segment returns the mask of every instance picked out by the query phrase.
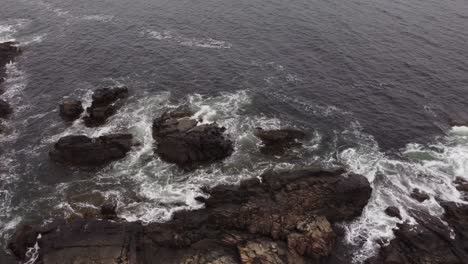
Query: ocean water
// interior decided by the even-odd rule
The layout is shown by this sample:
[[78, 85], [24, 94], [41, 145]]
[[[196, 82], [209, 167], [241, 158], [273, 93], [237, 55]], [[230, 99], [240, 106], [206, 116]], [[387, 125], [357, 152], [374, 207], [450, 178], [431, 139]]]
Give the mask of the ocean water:
[[[463, 202], [453, 183], [456, 177], [468, 178], [468, 127], [448, 127], [449, 119], [468, 120], [468, 5], [465, 0], [441, 1], [414, 0], [290, 1], [267, 0], [232, 1], [90, 0], [0, 0], [0, 41], [17, 40], [25, 52], [13, 63], [7, 66], [7, 78], [1, 98], [8, 101], [16, 112], [4, 123], [6, 130], [0, 140], [0, 263], [15, 263], [4, 248], [19, 223], [36, 223], [79, 214], [83, 209], [96, 210], [96, 205], [73, 199], [75, 195], [84, 194], [118, 202], [118, 215], [130, 221], [139, 220], [144, 222], [167, 221], [175, 211], [203, 207], [193, 198], [201, 194], [200, 187], [228, 183], [235, 184], [246, 178], [257, 177], [269, 169], [297, 168], [317, 163], [323, 166], [341, 165], [368, 178], [373, 188], [372, 197], [362, 216], [351, 223], [345, 223], [345, 242], [354, 253], [353, 263], [360, 263], [377, 252], [379, 241], [389, 241], [397, 221], [385, 215], [382, 210], [391, 205], [399, 207], [405, 222], [413, 220], [406, 212], [410, 209], [425, 210], [436, 216], [444, 212], [434, 198]], [[187, 103], [209, 122], [217, 122], [227, 128], [227, 133], [235, 143], [235, 153], [224, 161], [187, 173], [153, 156], [151, 124], [163, 111]], [[141, 143], [123, 159], [96, 171], [73, 170], [51, 163], [47, 154], [52, 144], [62, 136], [73, 134], [96, 136], [116, 132], [131, 132]], [[101, 128], [86, 128], [80, 120], [66, 125], [58, 115], [58, 104], [65, 98], [79, 98], [88, 106], [94, 89], [110, 86], [128, 86], [131, 94], [123, 107]], [[259, 152], [260, 143], [251, 132], [258, 126], [266, 128], [294, 127], [309, 132], [310, 140], [284, 157], [266, 157]], [[431, 199], [420, 204], [408, 197], [414, 187], [430, 193]], [[37, 255], [37, 247], [30, 250], [31, 262]]]

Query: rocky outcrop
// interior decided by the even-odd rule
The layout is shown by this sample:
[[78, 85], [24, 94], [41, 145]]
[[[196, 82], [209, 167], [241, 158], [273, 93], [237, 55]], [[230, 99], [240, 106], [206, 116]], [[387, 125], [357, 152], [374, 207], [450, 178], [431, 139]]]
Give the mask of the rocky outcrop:
[[64, 120], [69, 121], [73, 121], [79, 118], [81, 114], [82, 114], [84, 110], [82, 104], [82, 102], [77, 100], [65, 100], [59, 105], [59, 109], [60, 115]]
[[[445, 214], [441, 219], [424, 212], [410, 211], [411, 215], [415, 218], [417, 224], [413, 225], [407, 222], [400, 224], [394, 229], [395, 239], [392, 240], [389, 245], [382, 248], [378, 256], [367, 261], [373, 264], [423, 264], [421, 263], [460, 264], [465, 263], [468, 258], [468, 205], [458, 205], [452, 202], [440, 202], [445, 210]], [[443, 222], [440, 220], [446, 221], [448, 226]]]
[[5, 118], [9, 116], [13, 111], [9, 104], [3, 100], [0, 99], [0, 118]]
[[93, 138], [82, 135], [78, 135], [66, 136], [60, 139], [49, 152], [49, 155], [52, 160], [66, 165], [90, 167], [101, 166], [115, 160], [122, 159], [135, 143], [131, 134], [114, 134]]
[[402, 218], [400, 212], [400, 211], [397, 207], [393, 206], [390, 206], [385, 209], [385, 212], [388, 216], [397, 218], [401, 220]]
[[449, 123], [449, 125], [453, 127], [456, 126], [468, 126], [468, 121], [458, 120], [450, 120]]
[[198, 120], [192, 119], [191, 117], [193, 113], [187, 108], [180, 108], [173, 111], [166, 112], [160, 117], [154, 120], [153, 125], [153, 136], [156, 141], [156, 152], [161, 159], [167, 162], [176, 164], [184, 168], [189, 168], [196, 165], [208, 163], [221, 160], [231, 155], [233, 151], [233, 143], [224, 136], [225, 128], [220, 127], [216, 124], [199, 124]]
[[94, 93], [92, 97], [92, 102], [91, 106], [86, 109], [87, 115], [83, 118], [86, 126], [91, 127], [95, 127], [104, 124], [109, 117], [116, 113], [117, 109], [121, 106], [122, 100], [128, 96], [128, 89], [125, 87], [117, 87], [113, 88], [107, 88], [97, 89]]
[[427, 193], [425, 193], [423, 192], [416, 188], [414, 188], [410, 196], [412, 198], [421, 203], [431, 198], [430, 197]]
[[193, 211], [182, 211], [175, 214], [171, 221], [164, 223], [154, 223], [144, 226], [138, 223], [114, 222], [106, 220], [78, 220], [71, 223], [61, 222], [53, 229], [44, 233], [39, 241], [40, 251], [39, 259], [43, 264], [54, 263], [168, 263], [295, 263], [323, 263], [330, 254], [338, 238], [332, 227], [335, 222], [349, 221], [360, 215], [371, 194], [371, 189], [367, 180], [363, 176], [350, 174], [345, 177], [342, 170], [323, 170], [311, 168], [297, 171], [270, 172], [262, 176], [262, 180], [256, 179], [246, 180], [238, 186], [219, 186], [205, 191], [210, 196], [205, 200], [206, 208]]
[[0, 84], [4, 82], [5, 74], [5, 68], [6, 64], [10, 63], [13, 59], [21, 53], [21, 49], [18, 47], [18, 43], [14, 42], [2, 42], [4, 43], [0, 43]]
[[263, 145], [260, 150], [264, 154], [280, 155], [284, 153], [286, 149], [297, 146], [301, 146], [301, 143], [297, 140], [302, 140], [306, 138], [307, 134], [302, 131], [296, 129], [284, 128], [286, 129], [281, 129], [265, 130], [261, 128], [256, 128], [254, 134], [257, 137], [262, 141]]

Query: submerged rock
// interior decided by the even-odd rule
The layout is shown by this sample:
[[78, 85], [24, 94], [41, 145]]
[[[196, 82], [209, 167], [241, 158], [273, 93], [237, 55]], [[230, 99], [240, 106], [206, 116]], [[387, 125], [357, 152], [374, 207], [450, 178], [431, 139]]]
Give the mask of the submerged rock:
[[341, 170], [324, 171], [319, 169], [311, 168], [298, 171], [271, 172], [262, 176], [262, 181], [255, 179], [243, 181], [240, 186], [222, 185], [206, 191], [211, 195], [206, 200], [206, 208], [193, 211], [182, 211], [175, 213], [173, 219], [165, 223], [153, 223], [143, 226], [139, 223], [113, 222], [105, 220], [78, 220], [72, 223], [63, 222], [53, 230], [43, 234], [40, 243], [39, 262], [44, 263], [128, 263], [178, 263], [323, 263], [333, 250], [337, 236], [331, 227], [334, 222], [349, 221], [360, 215], [371, 194], [371, 188], [365, 177], [353, 174], [344, 177]]
[[426, 200], [430, 199], [430, 197], [429, 195], [425, 193], [420, 191], [419, 189], [415, 188], [412, 192], [410, 196], [414, 199], [419, 202], [424, 202]]
[[265, 130], [259, 127], [255, 129], [254, 135], [262, 141], [263, 145], [260, 151], [264, 154], [280, 155], [284, 153], [286, 149], [296, 146], [300, 146], [302, 144], [297, 140], [302, 140], [306, 138], [306, 133], [300, 130], [287, 128], [282, 129]]
[[199, 124], [198, 121], [190, 118], [193, 113], [189, 110], [185, 108], [180, 108], [173, 111], [164, 113], [161, 117], [154, 120], [153, 125], [153, 136], [156, 141], [156, 152], [162, 160], [179, 165], [181, 167], [187, 168], [196, 165], [221, 160], [231, 155], [233, 151], [233, 143], [224, 136], [225, 128], [220, 127], [216, 124]]
[[60, 139], [49, 152], [49, 155], [51, 159], [57, 162], [69, 165], [78, 166], [92, 167], [104, 165], [112, 161], [124, 158], [127, 153], [135, 143], [131, 134], [113, 134], [96, 138], [92, 138], [82, 135], [78, 135], [66, 136]]
[[9, 104], [3, 100], [0, 99], [0, 118], [5, 118], [9, 116], [13, 111]]
[[84, 117], [85, 125], [89, 127], [93, 127], [101, 125], [105, 123], [107, 119], [115, 113], [122, 103], [122, 99], [126, 98], [128, 95], [128, 89], [125, 87], [117, 87], [113, 88], [107, 88], [97, 89], [94, 93], [92, 97], [92, 105], [86, 109], [87, 115]]
[[65, 100], [59, 105], [59, 109], [61, 117], [66, 120], [69, 121], [73, 121], [79, 118], [81, 114], [82, 114], [84, 110], [81, 101], [75, 100]]

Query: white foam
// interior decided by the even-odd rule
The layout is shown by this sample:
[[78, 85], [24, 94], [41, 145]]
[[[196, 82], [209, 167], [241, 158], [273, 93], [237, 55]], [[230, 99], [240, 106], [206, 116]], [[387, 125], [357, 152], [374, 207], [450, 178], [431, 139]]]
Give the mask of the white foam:
[[233, 46], [228, 42], [211, 38], [191, 38], [180, 35], [172, 32], [168, 30], [161, 31], [149, 30], [142, 31], [142, 35], [153, 39], [173, 42], [183, 46], [192, 47], [204, 48], [219, 49], [229, 49]]
[[[455, 187], [453, 182], [456, 177], [466, 177], [468, 166], [468, 139], [458, 128], [454, 128], [449, 135], [436, 144], [426, 146], [418, 144], [409, 144], [401, 152], [402, 159], [391, 158], [380, 151], [376, 142], [369, 136], [364, 134], [359, 129], [353, 131], [359, 136], [355, 138], [359, 146], [340, 151], [338, 161], [348, 165], [350, 170], [363, 175], [367, 177], [373, 188], [372, 196], [361, 217], [354, 222], [346, 226], [347, 230], [346, 240], [351, 244], [357, 245], [359, 249], [354, 256], [354, 263], [361, 263], [378, 252], [378, 241], [390, 241], [393, 237], [392, 229], [397, 225], [398, 219], [389, 217], [384, 214], [384, 210], [389, 206], [397, 206], [400, 210], [404, 221], [416, 222], [407, 213], [409, 209], [424, 210], [435, 216], [443, 215], [443, 210], [434, 198], [462, 203], [466, 203], [461, 199], [461, 195]], [[419, 203], [409, 197], [414, 187], [429, 194], [431, 198], [423, 203]]]

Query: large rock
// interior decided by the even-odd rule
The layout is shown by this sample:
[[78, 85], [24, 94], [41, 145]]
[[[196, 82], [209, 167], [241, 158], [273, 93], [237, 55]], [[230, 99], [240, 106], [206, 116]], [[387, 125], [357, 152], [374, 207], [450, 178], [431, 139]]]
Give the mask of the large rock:
[[71, 223], [63, 223], [53, 230], [43, 234], [39, 244], [41, 249], [39, 259], [43, 264], [56, 263], [165, 263], [169, 264], [190, 263], [217, 263], [221, 264], [234, 263], [324, 263], [332, 251], [337, 237], [332, 228], [333, 223], [352, 220], [360, 215], [371, 194], [371, 189], [367, 180], [363, 176], [352, 174], [345, 177], [342, 170], [334, 170], [324, 171], [312, 168], [299, 171], [270, 172], [262, 176], [262, 180], [253, 179], [242, 182], [240, 186], [220, 186], [207, 190], [206, 208], [193, 211], [182, 211], [175, 214], [171, 221], [164, 223], [154, 223], [143, 226], [138, 223], [115, 222], [91, 220], [81, 220]]
[[182, 167], [187, 168], [196, 165], [221, 160], [231, 155], [233, 151], [233, 146], [232, 142], [224, 136], [225, 127], [220, 127], [216, 124], [199, 124], [198, 121], [191, 118], [192, 112], [186, 108], [164, 113], [161, 117], [154, 120], [153, 125], [153, 136], [157, 143], [155, 151], [161, 159], [167, 162], [174, 163]]
[[75, 100], [64, 100], [59, 106], [59, 108], [60, 114], [62, 118], [68, 121], [73, 121], [79, 118], [81, 114], [82, 114], [84, 110], [81, 101]]
[[259, 127], [255, 129], [254, 135], [260, 139], [263, 144], [262, 148], [260, 149], [262, 153], [267, 154], [279, 155], [284, 153], [286, 149], [296, 146], [300, 146], [302, 144], [297, 140], [301, 140], [305, 139], [307, 135], [302, 131], [295, 129], [286, 128], [282, 129], [265, 130]]
[[134, 144], [133, 138], [131, 134], [115, 134], [98, 137], [99, 138], [92, 138], [82, 135], [78, 135], [66, 136], [60, 139], [49, 152], [49, 155], [51, 159], [57, 162], [69, 165], [91, 167], [104, 165], [112, 161], [124, 158], [126, 154]]
[[116, 113], [117, 109], [121, 106], [122, 100], [128, 96], [128, 89], [125, 87], [116, 87], [112, 88], [105, 88], [99, 89], [95, 91], [92, 97], [92, 105], [86, 109], [87, 115], [84, 117], [85, 125], [89, 127], [93, 127], [98, 126], [104, 124], [109, 117]]
[[3, 100], [0, 99], [0, 118], [5, 118], [9, 116], [13, 111], [9, 104]]

